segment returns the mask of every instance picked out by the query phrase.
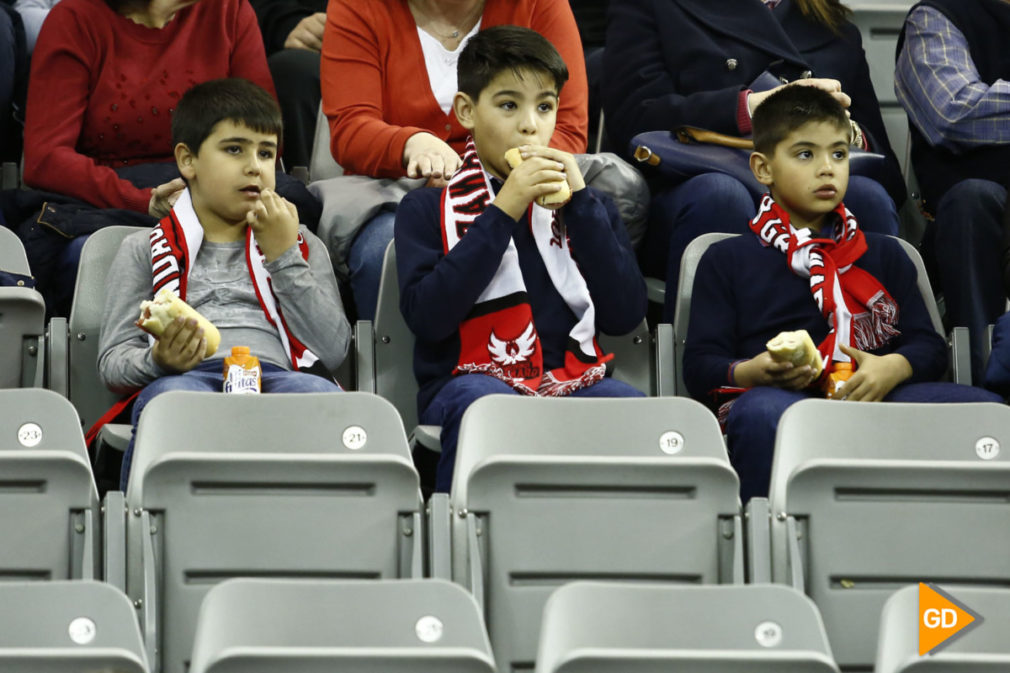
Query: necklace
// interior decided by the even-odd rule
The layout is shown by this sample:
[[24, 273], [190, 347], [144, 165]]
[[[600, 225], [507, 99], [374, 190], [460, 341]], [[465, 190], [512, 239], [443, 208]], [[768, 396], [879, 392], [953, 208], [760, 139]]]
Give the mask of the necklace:
[[423, 30], [430, 33], [441, 41], [450, 40], [458, 40], [464, 30], [468, 30], [474, 26], [482, 13], [484, 2], [477, 2], [472, 9], [460, 20], [452, 21], [449, 31], [440, 27], [436, 27], [436, 23], [447, 24], [448, 22], [443, 19], [437, 19], [421, 7], [421, 0], [408, 0], [408, 6], [414, 16], [416, 24]]

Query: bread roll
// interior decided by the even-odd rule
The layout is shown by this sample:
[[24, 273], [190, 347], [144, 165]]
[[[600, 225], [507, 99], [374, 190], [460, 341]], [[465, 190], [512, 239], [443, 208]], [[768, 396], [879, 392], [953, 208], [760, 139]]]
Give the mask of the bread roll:
[[[556, 184], [562, 185], [559, 191], [544, 195], [536, 198], [536, 203], [541, 206], [547, 208], [556, 208], [568, 202], [571, 197], [571, 190], [567, 181], [562, 181]], [[511, 168], [514, 169], [523, 161], [519, 148], [512, 148], [505, 153], [504, 158]]]
[[795, 366], [809, 365], [815, 376], [819, 375], [823, 368], [823, 360], [807, 331], [802, 329], [795, 331], [784, 331], [766, 343], [767, 350], [775, 360], [791, 362]]
[[221, 336], [217, 328], [177, 295], [170, 288], [162, 288], [157, 294], [153, 300], [144, 300], [141, 305], [141, 315], [135, 324], [143, 330], [156, 337], [160, 337], [171, 322], [180, 317], [196, 319], [198, 328], [203, 328], [206, 343], [205, 358], [214, 354], [220, 345]]

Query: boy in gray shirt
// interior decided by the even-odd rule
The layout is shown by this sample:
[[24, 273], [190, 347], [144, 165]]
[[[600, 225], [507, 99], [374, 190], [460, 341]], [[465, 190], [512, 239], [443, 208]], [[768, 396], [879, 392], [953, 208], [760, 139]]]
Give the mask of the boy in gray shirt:
[[[153, 198], [172, 210], [151, 232], [142, 232], [126, 237], [108, 273], [98, 364], [102, 381], [114, 392], [136, 396], [131, 419], [135, 427], [145, 405], [156, 395], [169, 390], [221, 391], [223, 360], [233, 346], [244, 345], [262, 361], [262, 392], [321, 392], [341, 390], [330, 375], [345, 358], [351, 334], [325, 245], [298, 222], [296, 208], [274, 192], [277, 145], [283, 127], [277, 103], [266, 91], [243, 79], [221, 79], [199, 84], [181, 97], [171, 125], [177, 165], [186, 183], [171, 193], [154, 192]], [[176, 318], [156, 340], [135, 326], [141, 302], [165, 287], [171, 288], [219, 329], [221, 342], [217, 352], [205, 359], [206, 338], [194, 319]], [[134, 447], [132, 441], [124, 457], [120, 481], [125, 491]]]

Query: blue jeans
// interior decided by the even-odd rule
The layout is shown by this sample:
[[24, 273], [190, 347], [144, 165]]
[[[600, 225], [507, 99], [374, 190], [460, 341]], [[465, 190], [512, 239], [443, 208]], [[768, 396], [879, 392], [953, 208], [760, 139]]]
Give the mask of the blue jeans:
[[[726, 426], [727, 443], [731, 461], [740, 479], [741, 500], [745, 503], [753, 497], [763, 497], [768, 495], [776, 432], [779, 420], [787, 408], [797, 402], [812, 396], [808, 393], [771, 387], [755, 387], [742, 394], [730, 408]], [[1003, 402], [999, 396], [981, 388], [946, 382], [927, 382], [899, 385], [885, 397], [884, 402], [940, 403]]]
[[[467, 374], [454, 377], [440, 389], [426, 409], [420, 415], [420, 424], [441, 425], [441, 452], [437, 468], [435, 492], [448, 492], [451, 488], [460, 422], [466, 409], [480, 397], [493, 394], [519, 394], [513, 388], [497, 378], [480, 374]], [[606, 378], [593, 385], [573, 392], [570, 397], [643, 397], [643, 393], [626, 383], [610, 378]]]
[[383, 262], [386, 249], [394, 234], [395, 211], [382, 211], [364, 224], [352, 242], [348, 255], [348, 265], [350, 272], [350, 282], [357, 312], [358, 319], [367, 320], [374, 320], [378, 298]]
[[[710, 173], [693, 177], [681, 184], [655, 196], [651, 202], [649, 225], [642, 251], [642, 267], [647, 274], [666, 278], [666, 293], [663, 320], [673, 323], [682, 254], [689, 243], [698, 236], [712, 232], [749, 233], [749, 223], [755, 214], [760, 194], [751, 193], [745, 185], [731, 176], [720, 173]], [[860, 176], [851, 176], [844, 202], [856, 217], [864, 231], [897, 235], [899, 222], [895, 204], [882, 186], [872, 179]]]
[[[134, 402], [131, 419], [134, 431], [123, 457], [120, 479], [120, 490], [126, 491], [132, 459], [137, 424], [144, 408], [157, 395], [169, 391], [221, 392], [223, 385], [223, 361], [219, 359], [205, 360], [192, 370], [180, 375], [164, 376], [153, 381], [140, 392]], [[261, 387], [263, 393], [299, 393], [338, 392], [342, 389], [334, 382], [312, 374], [285, 370], [271, 363], [261, 363], [262, 371]]]
[[987, 327], [1004, 313], [1006, 299], [1004, 295], [1002, 275], [1002, 218], [1008, 190], [994, 181], [971, 179], [957, 183], [939, 201], [933, 226], [933, 245], [940, 287], [944, 295], [949, 326], [965, 326], [969, 327], [972, 370], [972, 383], [982, 383], [985, 363], [983, 357]]

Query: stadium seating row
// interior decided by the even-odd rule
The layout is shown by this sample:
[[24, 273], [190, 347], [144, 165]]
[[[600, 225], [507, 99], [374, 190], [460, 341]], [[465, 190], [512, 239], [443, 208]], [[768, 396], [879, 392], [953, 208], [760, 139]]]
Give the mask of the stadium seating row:
[[[602, 661], [627, 665], [628, 659], [695, 657], [720, 662], [689, 670], [871, 670], [881, 654], [893, 641], [877, 641], [881, 611], [890, 594], [911, 583], [935, 582], [975, 604], [987, 621], [944, 651], [990, 667], [939, 670], [1006, 670], [1010, 657], [1005, 641], [1010, 531], [1010, 410], [1002, 405], [869, 405], [811, 400], [793, 406], [781, 420], [770, 497], [741, 511], [733, 472], [714, 416], [688, 398], [548, 399], [494, 396], [476, 402], [463, 420], [453, 491], [423, 503], [400, 417], [389, 402], [366, 392], [269, 397], [170, 392], [153, 400], [141, 421], [129, 490], [98, 501], [75, 411], [65, 398], [42, 389], [0, 390], [0, 535], [0, 578], [13, 581], [102, 580], [125, 593], [134, 608], [149, 670], [179, 673], [199, 667], [199, 608], [213, 587], [233, 578], [318, 584], [289, 589], [323, 595], [331, 584], [446, 579], [473, 596], [499, 670], [605, 670]], [[299, 597], [274, 617], [273, 589], [263, 588], [263, 609], [240, 609], [258, 630], [241, 635], [232, 620], [208, 628], [219, 638], [246, 638], [246, 655], [270, 657], [274, 647], [311, 659], [313, 631], [319, 648], [341, 650], [339, 637], [297, 626], [299, 604], [308, 623], [320, 623], [322, 606]], [[579, 627], [568, 617], [557, 618], [574, 650], [598, 663], [579, 668], [541, 635], [541, 613], [553, 591], [572, 582], [591, 582], [570, 612], [590, 620]], [[787, 629], [782, 611], [799, 599], [727, 591], [744, 588], [803, 593], [815, 606], [775, 646], [761, 644], [763, 620]], [[726, 596], [673, 592], [686, 586], [727, 588]], [[814, 654], [814, 669], [787, 662], [799, 648]], [[657, 626], [665, 608], [681, 626], [676, 635]], [[377, 606], [365, 599], [341, 604], [350, 614]], [[816, 632], [822, 617], [826, 641], [791, 635]], [[718, 607], [724, 599], [739, 608], [687, 608], [695, 602]], [[987, 601], [1002, 592], [1003, 611]], [[234, 664], [216, 671], [259, 669]], [[719, 645], [723, 629], [737, 639]], [[919, 660], [906, 652], [890, 662]], [[911, 651], [916, 641], [894, 639]]]

